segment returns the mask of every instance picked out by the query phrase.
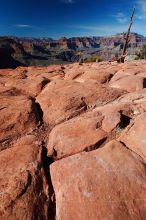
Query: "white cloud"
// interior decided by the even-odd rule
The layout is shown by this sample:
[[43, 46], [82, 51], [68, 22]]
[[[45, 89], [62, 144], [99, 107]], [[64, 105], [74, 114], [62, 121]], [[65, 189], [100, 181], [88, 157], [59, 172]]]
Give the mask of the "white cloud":
[[34, 26], [26, 24], [18, 24], [14, 26], [17, 26], [15, 27], [22, 28], [33, 28]]
[[112, 17], [115, 17], [118, 23], [122, 24], [127, 23], [128, 19], [126, 15], [122, 12], [118, 12], [117, 14]]
[[[74, 25], [66, 26], [66, 28], [71, 29], [72, 32], [75, 33], [79, 33], [75, 35], [86, 36], [109, 36], [114, 35], [118, 33], [120, 33], [127, 32], [128, 26], [128, 24], [120, 24], [122, 25], [116, 24], [118, 25], [99, 25], [95, 26], [91, 25], [87, 26], [81, 25]], [[133, 32], [138, 33], [142, 35], [146, 36], [146, 33], [145, 24], [141, 24], [141, 28], [139, 28], [139, 25], [134, 23], [131, 30]]]
[[68, 4], [74, 4], [76, 2], [73, 0], [59, 0], [63, 3]]
[[91, 25], [71, 25], [66, 27], [69, 28], [75, 31], [79, 31], [80, 29], [80, 31], [85, 33], [84, 36], [85, 34], [89, 36], [90, 35], [99, 36], [97, 35], [102, 36], [113, 35], [119, 33], [121, 33], [127, 31], [127, 25], [121, 24], [120, 26], [118, 25], [99, 25], [95, 26]]
[[136, 14], [136, 18], [142, 20], [142, 19], [146, 19], [146, 0], [137, 0], [137, 4], [135, 5], [137, 5], [137, 9], [138, 13]]

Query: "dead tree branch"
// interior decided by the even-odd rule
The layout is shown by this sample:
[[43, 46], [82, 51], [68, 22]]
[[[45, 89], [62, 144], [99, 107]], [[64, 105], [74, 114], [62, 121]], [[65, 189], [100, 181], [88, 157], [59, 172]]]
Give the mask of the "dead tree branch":
[[126, 55], [127, 55], [127, 50], [130, 39], [129, 40], [131, 28], [133, 23], [133, 18], [135, 13], [135, 9], [134, 7], [132, 14], [130, 18], [130, 22], [127, 33], [126, 34], [125, 36], [124, 34], [124, 41], [125, 39], [123, 50], [122, 55], [120, 59], [120, 62], [124, 63]]

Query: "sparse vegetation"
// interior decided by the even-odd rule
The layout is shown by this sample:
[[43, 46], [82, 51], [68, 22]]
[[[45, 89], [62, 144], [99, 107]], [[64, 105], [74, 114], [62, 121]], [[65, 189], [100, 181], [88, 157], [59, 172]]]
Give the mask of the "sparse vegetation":
[[95, 62], [99, 62], [103, 61], [101, 57], [97, 55], [92, 55], [92, 56], [86, 59], [85, 62], [86, 63]]
[[146, 59], [146, 45], [143, 45], [143, 46], [140, 52], [138, 53], [135, 54], [138, 56], [138, 59]]

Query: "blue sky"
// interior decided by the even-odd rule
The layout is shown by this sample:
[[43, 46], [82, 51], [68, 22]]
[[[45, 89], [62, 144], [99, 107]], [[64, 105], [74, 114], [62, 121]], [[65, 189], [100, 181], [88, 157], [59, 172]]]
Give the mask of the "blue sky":
[[13, 35], [17, 36], [40, 37], [49, 37], [58, 38], [64, 36], [68, 37], [75, 36], [102, 36], [111, 35], [122, 32], [127, 30], [129, 20], [129, 16], [134, 5], [136, 8], [136, 13], [132, 30], [133, 32], [137, 32], [145, 36], [146, 36], [146, 0], [0, 0], [0, 35]]

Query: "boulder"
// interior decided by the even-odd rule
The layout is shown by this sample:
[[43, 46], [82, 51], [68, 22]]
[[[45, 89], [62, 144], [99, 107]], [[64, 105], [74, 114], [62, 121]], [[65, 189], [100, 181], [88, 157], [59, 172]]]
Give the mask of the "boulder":
[[125, 93], [121, 90], [112, 89], [97, 83], [97, 82], [90, 80], [87, 82], [82, 83], [71, 80], [57, 80], [48, 84], [36, 99], [40, 104], [44, 114], [44, 120], [46, 124], [53, 125], [57, 124], [74, 117], [84, 112], [88, 109], [92, 108], [96, 106], [102, 105], [115, 99]]
[[5, 143], [13, 140], [20, 136], [25, 134], [29, 132], [35, 128], [38, 122], [37, 114], [36, 113], [36, 109], [33, 100], [30, 99], [23, 96], [12, 96], [2, 95], [4, 96], [0, 96], [0, 126], [0, 144], [1, 142], [0, 149], [6, 148], [5, 147]]
[[140, 161], [138, 156], [132, 153], [120, 143], [116, 141], [112, 141], [102, 148], [91, 152], [82, 153], [74, 155], [56, 162], [51, 165], [51, 176], [56, 198], [56, 219], [71, 220], [85, 220], [110, 219], [114, 220], [119, 219], [119, 220], [128, 219], [146, 219], [146, 178], [145, 165]]
[[18, 90], [16, 91], [19, 91], [19, 94], [35, 97], [39, 94], [42, 90], [50, 81], [49, 79], [40, 77], [36, 77], [38, 78], [32, 79], [34, 80], [26, 78], [22, 79], [11, 79], [7, 82], [5, 84], [6, 87], [12, 87]]
[[1, 163], [0, 170], [0, 219], [6, 220], [7, 219], [15, 220], [16, 219], [38, 219], [47, 220], [47, 211], [49, 203], [48, 193], [48, 189], [44, 172], [42, 164], [42, 151], [41, 144], [37, 141], [35, 137], [31, 135], [22, 138], [17, 141], [12, 148], [5, 150], [0, 153], [0, 165]]
[[55, 127], [51, 132], [49, 137], [49, 141], [47, 146], [48, 150], [48, 156], [52, 156], [56, 159], [58, 159], [69, 156], [82, 151], [88, 151], [92, 149], [92, 150], [98, 148], [105, 140], [107, 136], [106, 132], [101, 129], [101, 126], [103, 118], [102, 115], [97, 112], [90, 112], [82, 115], [78, 117], [72, 119]]
[[50, 65], [52, 66], [44, 67], [36, 67], [32, 66], [31, 68], [31, 66], [27, 68], [27, 75], [28, 79], [34, 80], [39, 77], [48, 79], [49, 80], [53, 80], [55, 78], [59, 78], [61, 79], [64, 75], [64, 71], [62, 70], [66, 69], [62, 66], [60, 65]]
[[[79, 82], [84, 82], [92, 79], [93, 80], [97, 81], [99, 83], [105, 83], [109, 81], [116, 72], [117, 70], [117, 68], [113, 67], [110, 66], [106, 64], [104, 64], [104, 67], [97, 63], [95, 65], [91, 63], [90, 64], [86, 64], [79, 66], [71, 66], [70, 64], [70, 69], [68, 68], [65, 69], [65, 75], [64, 79], [67, 80], [75, 80]], [[106, 65], [109, 67], [107, 68], [106, 69]]]
[[114, 81], [110, 83], [110, 87], [115, 88], [120, 88], [118, 89], [126, 90], [128, 92], [132, 92], [142, 90], [144, 87], [144, 79], [143, 77], [135, 76], [127, 76], [126, 74], [124, 78], [123, 75], [122, 75], [120, 79], [116, 81]]
[[143, 158], [143, 159], [146, 163], [146, 113], [143, 113], [136, 117], [132, 124], [128, 127], [124, 133], [123, 132], [119, 139], [121, 141], [130, 149], [136, 153]]

